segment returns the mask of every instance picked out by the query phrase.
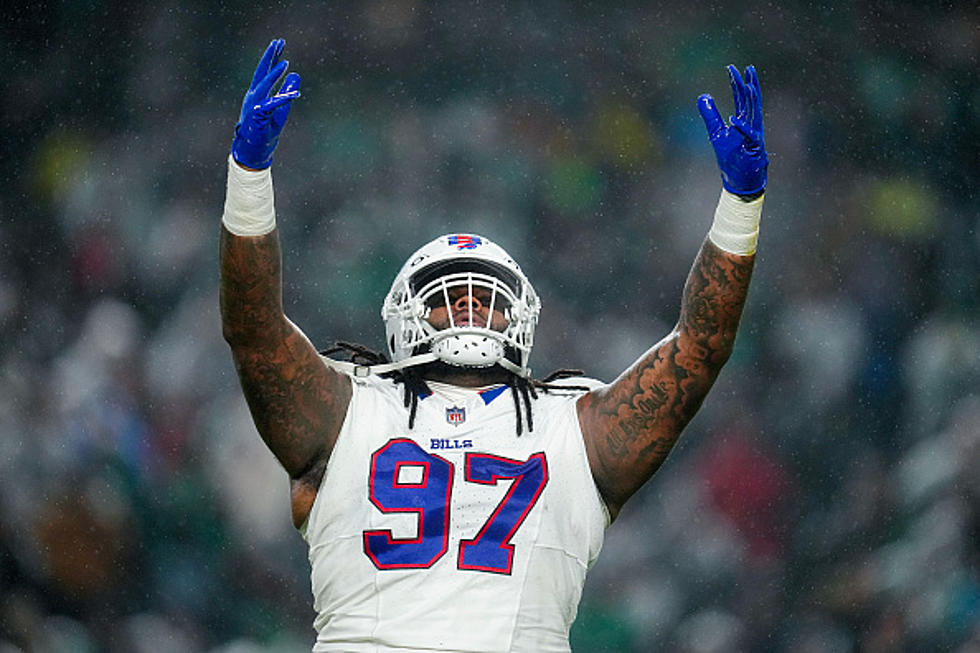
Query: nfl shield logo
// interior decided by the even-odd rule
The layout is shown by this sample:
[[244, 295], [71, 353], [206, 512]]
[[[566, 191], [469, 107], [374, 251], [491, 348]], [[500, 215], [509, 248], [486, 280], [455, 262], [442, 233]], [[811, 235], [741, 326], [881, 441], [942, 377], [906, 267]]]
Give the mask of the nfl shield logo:
[[454, 426], [458, 426], [465, 422], [466, 417], [464, 408], [454, 406], [446, 408], [446, 419], [448, 423]]

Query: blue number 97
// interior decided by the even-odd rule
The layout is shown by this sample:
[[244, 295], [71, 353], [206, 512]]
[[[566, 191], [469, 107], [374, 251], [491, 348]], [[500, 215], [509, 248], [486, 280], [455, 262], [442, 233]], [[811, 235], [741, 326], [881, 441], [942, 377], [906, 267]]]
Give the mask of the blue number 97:
[[393, 439], [372, 455], [371, 462], [370, 485], [370, 500], [383, 514], [408, 513], [417, 515], [418, 527], [416, 537], [394, 538], [391, 530], [364, 531], [364, 552], [379, 569], [428, 568], [444, 555], [448, 548], [450, 498], [453, 480], [453, 466], [449, 461], [425, 451], [410, 439]]

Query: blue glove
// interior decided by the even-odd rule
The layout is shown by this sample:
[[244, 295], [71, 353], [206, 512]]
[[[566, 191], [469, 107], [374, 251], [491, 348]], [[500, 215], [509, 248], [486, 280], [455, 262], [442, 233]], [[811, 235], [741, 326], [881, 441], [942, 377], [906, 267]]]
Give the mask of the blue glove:
[[291, 101], [299, 97], [300, 76], [295, 72], [287, 75], [278, 93], [270, 96], [272, 89], [288, 68], [288, 62], [279, 60], [285, 45], [283, 38], [272, 41], [259, 62], [249, 89], [244, 98], [239, 121], [236, 126], [231, 152], [236, 162], [248, 168], [263, 169], [271, 166], [273, 153], [289, 113]]
[[730, 127], [724, 123], [711, 96], [705, 93], [698, 98], [698, 108], [707, 129], [709, 138], [714, 148], [724, 188], [736, 195], [758, 195], [766, 188], [768, 159], [764, 145], [762, 99], [758, 76], [753, 66], [746, 67], [744, 82], [736, 67], [729, 65], [728, 69], [734, 99], [735, 115], [730, 117]]

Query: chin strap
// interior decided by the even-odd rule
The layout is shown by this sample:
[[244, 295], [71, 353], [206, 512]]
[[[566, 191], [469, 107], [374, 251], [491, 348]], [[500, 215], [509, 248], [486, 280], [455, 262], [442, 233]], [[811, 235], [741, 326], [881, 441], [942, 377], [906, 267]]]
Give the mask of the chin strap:
[[531, 378], [531, 370], [528, 368], [522, 368], [506, 358], [501, 358], [497, 363], [498, 365], [522, 378]]
[[[345, 361], [339, 361], [321, 354], [321, 359], [326, 366], [336, 371], [360, 378], [366, 377], [373, 374], [379, 375], [385, 373], [440, 360], [433, 352], [427, 352], [395, 362], [366, 365]], [[496, 364], [517, 375], [524, 378], [530, 378], [530, 369], [523, 369], [506, 358], [501, 358]]]
[[423, 354], [410, 357], [397, 362], [366, 365], [345, 361], [339, 361], [321, 354], [321, 359], [326, 366], [337, 371], [360, 378], [375, 374], [381, 374], [413, 366], [424, 364], [438, 360], [434, 353], [428, 352]]

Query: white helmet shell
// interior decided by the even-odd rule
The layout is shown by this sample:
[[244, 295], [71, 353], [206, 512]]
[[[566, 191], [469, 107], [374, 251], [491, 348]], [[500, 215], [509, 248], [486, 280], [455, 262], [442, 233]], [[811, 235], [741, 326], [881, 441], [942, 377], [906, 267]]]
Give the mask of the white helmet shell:
[[[386, 340], [393, 363], [427, 351], [448, 364], [465, 367], [487, 367], [498, 364], [522, 376], [530, 375], [527, 364], [540, 311], [540, 300], [518, 264], [502, 248], [485, 237], [473, 234], [448, 234], [435, 239], [412, 254], [396, 276], [381, 311], [386, 331]], [[487, 301], [489, 314], [500, 311], [507, 325], [477, 326], [471, 319], [457, 325], [450, 311], [448, 327], [438, 328], [427, 320], [434, 305], [449, 305], [449, 289], [465, 285], [471, 294], [478, 287]]]

